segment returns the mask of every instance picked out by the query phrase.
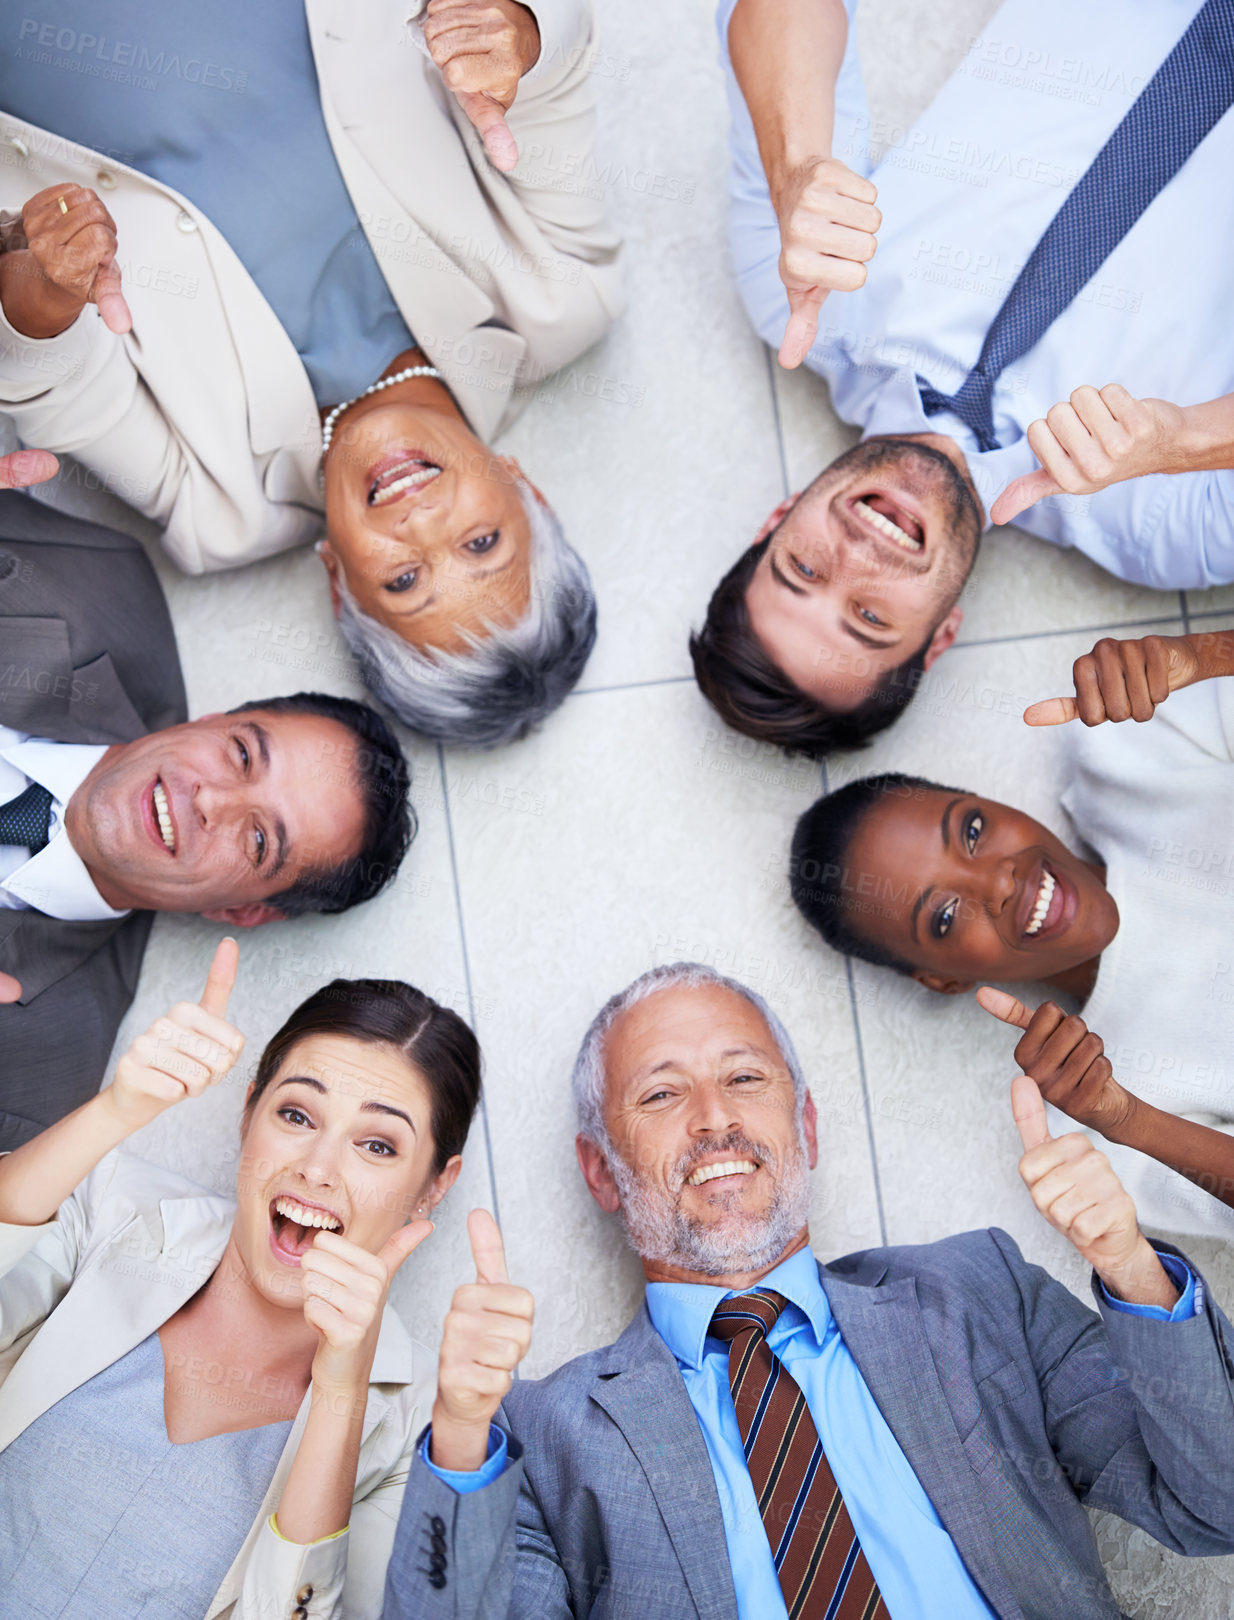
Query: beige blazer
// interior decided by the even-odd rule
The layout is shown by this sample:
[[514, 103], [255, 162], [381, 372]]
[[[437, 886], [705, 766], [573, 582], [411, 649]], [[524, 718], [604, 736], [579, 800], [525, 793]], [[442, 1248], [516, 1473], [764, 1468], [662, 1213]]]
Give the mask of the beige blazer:
[[[113, 1151], [61, 1207], [55, 1220], [38, 1228], [0, 1225], [0, 1451], [56, 1402], [127, 1353], [164, 1323], [210, 1277], [226, 1245], [235, 1210], [231, 1202], [133, 1155]], [[410, 1337], [387, 1307], [372, 1369], [349, 1531], [339, 1538], [304, 1546], [282, 1540], [269, 1526], [307, 1420], [309, 1399], [306, 1395], [254, 1525], [208, 1608], [204, 1620], [280, 1620], [304, 1609], [313, 1620], [380, 1620], [386, 1571], [416, 1436], [429, 1419], [435, 1385], [435, 1356]]]
[[[620, 309], [616, 238], [607, 220], [602, 180], [595, 162], [591, 0], [529, 0], [541, 32], [541, 54], [507, 115], [521, 153], [515, 176], [497, 172], [418, 39], [419, 0], [305, 0], [326, 125], [356, 210], [406, 323], [446, 379], [477, 434], [488, 443], [517, 412], [516, 384], [531, 385], [574, 359], [601, 336]], [[307, 374], [270, 306], [213, 223], [182, 196], [116, 161], [0, 112], [0, 208], [12, 214], [42, 188], [68, 180], [97, 190], [118, 224], [118, 255], [134, 327], [123, 339], [107, 331], [92, 304], [60, 337], [36, 343], [14, 332], [0, 315], [0, 408], [11, 412], [23, 442], [71, 454], [116, 493], [164, 527], [166, 550], [189, 573], [235, 566], [317, 538], [321, 530], [318, 415]]]

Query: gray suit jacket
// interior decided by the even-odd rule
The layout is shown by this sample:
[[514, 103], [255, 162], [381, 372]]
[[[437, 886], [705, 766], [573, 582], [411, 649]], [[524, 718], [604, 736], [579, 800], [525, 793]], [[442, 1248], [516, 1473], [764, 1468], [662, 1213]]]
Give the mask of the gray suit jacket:
[[[99, 744], [124, 742], [187, 719], [186, 699], [170, 616], [154, 570], [136, 539], [54, 511], [19, 493], [0, 494], [0, 723], [58, 741]], [[0, 1006], [0, 1149], [12, 1149], [76, 1106], [99, 1087], [122, 1015], [132, 1000], [152, 914], [136, 913], [121, 921], [65, 922], [31, 910], [0, 909], [0, 969], [17, 977], [24, 987], [21, 1004]]]
[[[994, 1228], [922, 1246], [867, 1251], [819, 1268], [837, 1325], [885, 1417], [989, 1605], [1005, 1620], [1108, 1620], [1118, 1615], [1083, 1504], [1115, 1511], [1176, 1551], [1194, 1555], [1234, 1552], [1234, 1329], [1210, 1300], [1194, 1320], [1173, 1324], [1108, 1309], [1096, 1315], [1040, 1268], [1026, 1263], [1010, 1236]], [[516, 1383], [502, 1411], [513, 1461], [498, 1481], [462, 1496], [434, 1476], [417, 1455], [408, 1483], [386, 1589], [385, 1620], [556, 1620], [590, 1615], [595, 1620], [736, 1620], [737, 1611], [719, 1502], [703, 1436], [674, 1359], [643, 1308], [615, 1345], [578, 1358], [541, 1381]]]

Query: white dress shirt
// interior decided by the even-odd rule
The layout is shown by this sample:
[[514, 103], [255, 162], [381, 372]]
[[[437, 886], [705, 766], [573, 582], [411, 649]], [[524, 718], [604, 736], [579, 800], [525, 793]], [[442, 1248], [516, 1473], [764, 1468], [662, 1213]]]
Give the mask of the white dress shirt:
[[[1227, 112], [1035, 346], [1002, 373], [993, 392], [993, 420], [1001, 449], [982, 453], [970, 429], [952, 414], [924, 415], [915, 378], [919, 374], [943, 394], [954, 394], [978, 358], [985, 336], [1022, 267], [1067, 197], [1199, 10], [1200, 0], [1006, 0], [935, 100], [910, 129], [890, 127], [873, 132], [886, 153], [876, 166], [869, 162], [871, 129], [852, 25], [839, 78], [833, 155], [876, 182], [883, 224], [865, 288], [827, 296], [808, 364], [827, 378], [837, 413], [870, 434], [942, 431], [959, 442], [986, 508], [1013, 478], [1037, 469], [1025, 429], [1082, 384], [1122, 383], [1133, 395], [1192, 405], [1234, 391], [1234, 355], [1228, 342], [1229, 244], [1234, 238], [1234, 112]], [[1136, 478], [1086, 497], [1056, 496], [1017, 516], [1017, 525], [1057, 545], [1076, 548], [1119, 577], [1163, 589], [1201, 588], [1234, 581], [1234, 472], [1225, 470]], [[736, 272], [749, 315], [763, 340], [778, 347], [789, 312], [777, 269], [779, 237], [748, 114], [727, 55], [727, 24], [737, 0], [721, 0], [718, 19], [733, 118], [732, 243]]]
[[[1081, 1014], [1102, 1038], [1116, 1078], [1148, 1103], [1234, 1135], [1234, 944], [1230, 924], [1234, 877], [1234, 677], [1208, 680], [1171, 695], [1149, 722], [1068, 727], [1069, 769], [1062, 804], [1078, 833], [1106, 864], [1106, 883], [1120, 913], [1117, 935], [1101, 956], [1096, 985]], [[1234, 1238], [1234, 1210], [1146, 1155], [1099, 1140], [1146, 1225], [1172, 1233]], [[1056, 1135], [1074, 1129], [1073, 1122], [1057, 1117]]]
[[0, 725], [0, 806], [22, 793], [32, 780], [53, 794], [48, 844], [34, 857], [24, 846], [0, 845], [0, 908], [34, 909], [61, 920], [101, 920], [124, 917], [128, 911], [111, 909], [100, 895], [83, 861], [73, 848], [64, 828], [64, 807], [106, 750], [106, 746], [67, 744], [39, 739]]

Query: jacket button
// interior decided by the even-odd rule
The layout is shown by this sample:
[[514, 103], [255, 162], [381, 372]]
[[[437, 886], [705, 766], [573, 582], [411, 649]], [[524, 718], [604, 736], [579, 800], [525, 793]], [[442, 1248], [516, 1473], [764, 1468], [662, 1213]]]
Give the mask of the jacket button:
[[430, 1521], [430, 1526], [434, 1536], [440, 1537], [444, 1537], [446, 1528], [443, 1519], [438, 1515], [433, 1515]]
[[24, 158], [29, 156], [29, 148], [27, 144], [21, 137], [15, 135], [9, 137], [9, 144], [18, 155]]
[[95, 178], [97, 184], [100, 188], [109, 190], [115, 188], [117, 184], [116, 178], [110, 171], [102, 170], [97, 173]]
[[296, 1593], [296, 1603], [302, 1606], [307, 1605], [312, 1599], [314, 1590], [311, 1584], [306, 1584]]
[[292, 1620], [308, 1620], [308, 1610], [302, 1605], [298, 1605], [292, 1612]]
[[195, 219], [188, 213], [182, 210], [176, 216], [176, 226], [182, 232], [187, 234], [198, 231], [198, 225]]
[[429, 1584], [436, 1590], [442, 1590], [446, 1585], [446, 1578], [444, 1574], [439, 1572], [435, 1572], [429, 1575]]

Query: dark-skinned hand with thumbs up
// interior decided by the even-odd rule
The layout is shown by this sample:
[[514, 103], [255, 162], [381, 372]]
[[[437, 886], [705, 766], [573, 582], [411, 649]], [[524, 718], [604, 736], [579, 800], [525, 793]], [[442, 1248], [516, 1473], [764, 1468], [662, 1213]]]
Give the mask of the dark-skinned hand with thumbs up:
[[480, 1208], [469, 1215], [468, 1228], [477, 1279], [456, 1289], [444, 1326], [439, 1362], [437, 1393], [433, 1410], [430, 1455], [435, 1466], [450, 1471], [474, 1471], [486, 1461], [491, 1423], [511, 1386], [513, 1371], [530, 1347], [534, 1309], [532, 1294], [509, 1281], [501, 1235], [493, 1216]]
[[1115, 1077], [1101, 1038], [1077, 1015], [1067, 1015], [1051, 1000], [1030, 1012], [1014, 995], [985, 985], [977, 991], [977, 1001], [991, 1015], [1024, 1032], [1012, 1055], [1043, 1100], [1109, 1141], [1141, 1151], [1201, 1187], [1222, 1202], [1234, 1208], [1234, 1139], [1218, 1130], [1157, 1108], [1127, 1089]]

